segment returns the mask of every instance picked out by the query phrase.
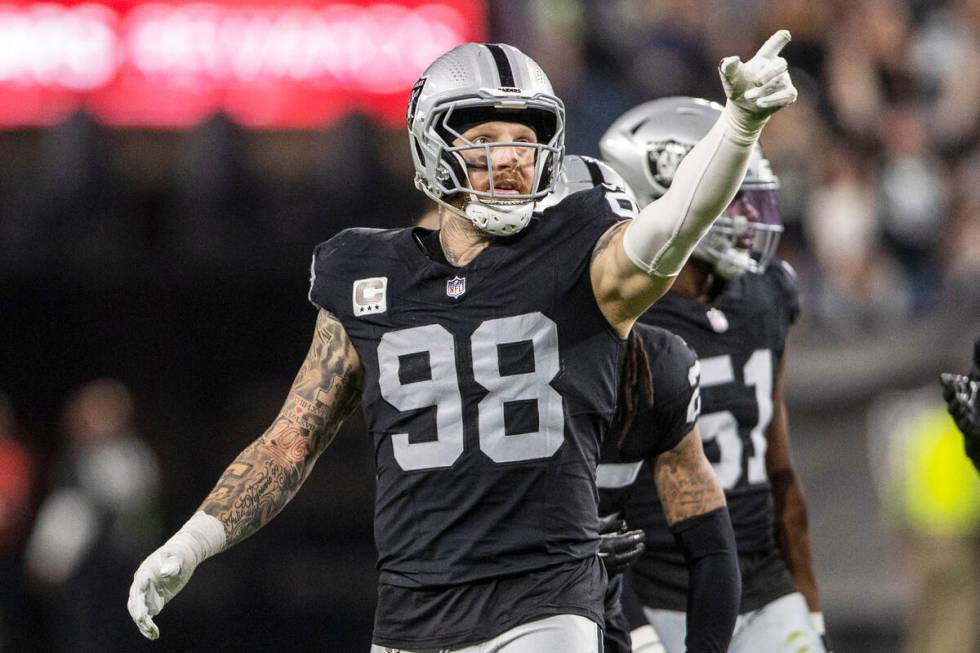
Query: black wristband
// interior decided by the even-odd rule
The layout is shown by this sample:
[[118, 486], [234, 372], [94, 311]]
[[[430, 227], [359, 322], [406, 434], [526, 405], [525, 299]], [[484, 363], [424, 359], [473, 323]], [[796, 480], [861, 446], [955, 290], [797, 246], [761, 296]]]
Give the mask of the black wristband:
[[731, 520], [727, 507], [720, 507], [711, 511], [677, 522], [669, 528], [689, 564], [709, 555], [725, 554], [736, 550]]
[[729, 647], [739, 609], [741, 593], [741, 581], [736, 546], [729, 513], [725, 506], [680, 522], [670, 528], [685, 557], [689, 571], [689, 588], [687, 606], [687, 627], [686, 648], [689, 653], [725, 653]]

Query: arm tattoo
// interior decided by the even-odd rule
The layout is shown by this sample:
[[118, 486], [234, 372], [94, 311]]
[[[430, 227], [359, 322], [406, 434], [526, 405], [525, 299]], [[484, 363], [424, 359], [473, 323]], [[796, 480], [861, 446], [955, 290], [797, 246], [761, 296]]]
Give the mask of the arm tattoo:
[[321, 310], [318, 315], [313, 342], [283, 406], [270, 428], [246, 448], [224, 472], [215, 487], [199, 508], [224, 523], [228, 546], [243, 540], [270, 521], [295, 494], [312, 469], [314, 462], [331, 442], [343, 420], [359, 402], [361, 387], [361, 368], [356, 352], [340, 322], [329, 312]]
[[594, 246], [590, 260], [594, 261], [604, 250], [608, 248], [618, 234], [624, 231], [630, 222], [627, 220], [615, 224], [602, 234]]
[[660, 455], [655, 462], [654, 471], [656, 484], [669, 526], [685, 519], [696, 516], [726, 505], [724, 495], [711, 466], [704, 454], [698, 430], [696, 428], [689, 433], [671, 450]]

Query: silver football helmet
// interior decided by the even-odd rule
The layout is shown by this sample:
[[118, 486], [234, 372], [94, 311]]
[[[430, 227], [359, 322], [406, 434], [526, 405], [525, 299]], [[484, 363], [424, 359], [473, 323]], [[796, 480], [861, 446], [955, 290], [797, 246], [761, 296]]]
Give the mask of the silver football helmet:
[[608, 195], [619, 205], [620, 212], [635, 215], [638, 209], [636, 201], [628, 185], [618, 172], [607, 164], [597, 159], [582, 155], [566, 155], [553, 191], [537, 203], [536, 210], [540, 212], [558, 204], [569, 195], [601, 185], [605, 187]]
[[[601, 138], [599, 146], [603, 159], [622, 175], [632, 188], [641, 208], [665, 194], [681, 160], [712, 127], [721, 115], [722, 105], [705, 100], [687, 97], [669, 97], [648, 102], [635, 107], [616, 120]], [[757, 143], [750, 156], [747, 172], [738, 193], [694, 250], [694, 256], [710, 264], [719, 276], [729, 279], [737, 278], [748, 272], [761, 273], [774, 255], [783, 229], [778, 200], [779, 181]]]
[[[415, 185], [438, 204], [471, 221], [481, 230], [494, 235], [512, 235], [523, 229], [531, 218], [535, 202], [552, 192], [564, 153], [565, 113], [563, 103], [555, 95], [547, 76], [535, 62], [516, 48], [503, 44], [466, 43], [441, 56], [426, 69], [411, 91], [407, 111], [407, 122], [416, 174]], [[462, 137], [468, 126], [493, 120], [520, 122], [535, 128], [538, 143], [513, 142], [475, 143]], [[529, 193], [516, 193], [511, 189], [499, 192], [494, 181], [495, 160], [508, 153], [519, 152], [534, 163], [534, 174]], [[469, 176], [471, 168], [489, 172], [489, 190], [476, 190]], [[461, 210], [448, 201], [461, 192], [469, 195]]]

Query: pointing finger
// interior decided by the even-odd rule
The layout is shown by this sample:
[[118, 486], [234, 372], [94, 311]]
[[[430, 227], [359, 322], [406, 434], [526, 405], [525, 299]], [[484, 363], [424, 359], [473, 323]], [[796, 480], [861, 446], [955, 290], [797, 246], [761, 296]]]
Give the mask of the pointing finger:
[[772, 58], [777, 56], [780, 52], [791, 40], [791, 33], [787, 30], [783, 29], [778, 31], [774, 34], [761, 46], [755, 57]]

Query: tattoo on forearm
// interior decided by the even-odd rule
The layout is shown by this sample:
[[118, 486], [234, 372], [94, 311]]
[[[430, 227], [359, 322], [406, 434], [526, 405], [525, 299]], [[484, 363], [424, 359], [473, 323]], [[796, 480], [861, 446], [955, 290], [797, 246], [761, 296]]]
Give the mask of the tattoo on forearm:
[[224, 523], [228, 546], [249, 536], [271, 520], [296, 493], [309, 474], [317, 457], [330, 444], [340, 425], [360, 400], [361, 372], [357, 355], [340, 322], [328, 312], [321, 310], [317, 320], [313, 342], [282, 409], [270, 428], [244, 450], [224, 472], [213, 490], [199, 508]]
[[673, 449], [658, 456], [655, 465], [655, 480], [668, 523], [672, 525], [685, 519], [705, 513], [725, 505], [724, 494], [708, 461], [704, 455], [699, 436], [696, 431], [688, 435]]

